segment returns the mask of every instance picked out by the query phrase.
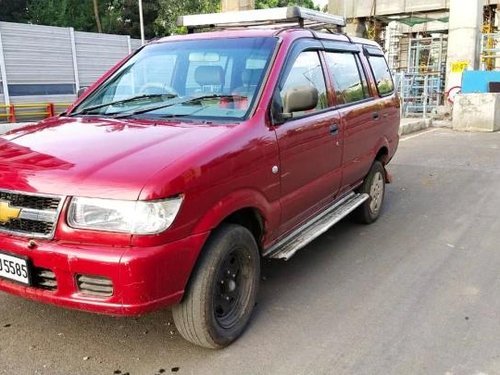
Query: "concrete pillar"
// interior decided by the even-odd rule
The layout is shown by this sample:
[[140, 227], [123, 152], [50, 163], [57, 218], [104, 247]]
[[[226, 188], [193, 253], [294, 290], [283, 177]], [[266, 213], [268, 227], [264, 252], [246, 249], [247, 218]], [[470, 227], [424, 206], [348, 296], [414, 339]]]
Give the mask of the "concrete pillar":
[[484, 0], [450, 0], [449, 34], [447, 58], [447, 69], [446, 90], [456, 86], [461, 86], [461, 82], [462, 74], [461, 69], [467, 64], [466, 69], [478, 69], [480, 61], [480, 40], [483, 17], [483, 8]]
[[224, 12], [231, 11], [235, 11], [250, 10], [255, 9], [255, 0], [221, 0], [221, 11]]
[[346, 24], [345, 31], [347, 35], [354, 37], [364, 37], [367, 29], [366, 24], [366, 19], [362, 18], [355, 18], [350, 22]]

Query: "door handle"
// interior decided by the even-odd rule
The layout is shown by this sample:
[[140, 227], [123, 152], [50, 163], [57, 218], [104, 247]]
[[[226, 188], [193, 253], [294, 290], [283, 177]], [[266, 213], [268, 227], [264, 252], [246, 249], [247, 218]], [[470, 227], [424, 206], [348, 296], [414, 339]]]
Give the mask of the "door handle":
[[332, 135], [337, 135], [339, 133], [339, 129], [337, 124], [333, 124], [331, 125], [330, 125], [329, 129], [329, 133]]
[[374, 120], [378, 120], [380, 117], [380, 116], [378, 112], [374, 112], [372, 115], [372, 117]]

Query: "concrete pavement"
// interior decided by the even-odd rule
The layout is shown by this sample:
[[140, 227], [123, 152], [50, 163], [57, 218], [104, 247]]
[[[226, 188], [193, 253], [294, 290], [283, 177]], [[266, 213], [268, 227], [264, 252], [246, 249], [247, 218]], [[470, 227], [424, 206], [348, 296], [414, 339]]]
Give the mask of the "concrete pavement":
[[151, 375], [163, 373], [194, 374], [399, 374], [434, 374], [451, 375], [500, 374], [500, 231], [500, 134], [457, 133], [446, 129], [433, 129], [402, 138], [399, 151], [389, 167], [396, 180], [387, 189], [385, 208], [379, 221], [367, 227], [344, 221], [301, 251], [288, 262], [265, 261], [259, 302], [249, 328], [240, 340], [225, 350], [213, 351], [197, 348], [181, 339], [173, 326], [170, 312], [162, 311], [137, 319], [121, 319], [65, 310], [0, 294], [0, 374], [110, 374]]

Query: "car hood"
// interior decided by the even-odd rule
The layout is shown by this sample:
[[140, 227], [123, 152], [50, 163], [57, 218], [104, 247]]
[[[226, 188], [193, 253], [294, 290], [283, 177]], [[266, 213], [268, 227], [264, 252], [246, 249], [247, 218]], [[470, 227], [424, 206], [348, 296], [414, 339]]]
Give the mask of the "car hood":
[[153, 175], [188, 153], [200, 150], [201, 146], [233, 128], [232, 126], [214, 126], [184, 122], [157, 123], [150, 121], [62, 117], [44, 121], [36, 125], [22, 128], [0, 137], [0, 189], [67, 195], [121, 199], [137, 199], [142, 188]]

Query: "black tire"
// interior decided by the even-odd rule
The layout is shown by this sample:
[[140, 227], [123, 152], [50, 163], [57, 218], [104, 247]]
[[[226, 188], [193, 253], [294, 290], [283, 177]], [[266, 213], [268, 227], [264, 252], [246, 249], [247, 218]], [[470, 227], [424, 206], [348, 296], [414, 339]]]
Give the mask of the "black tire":
[[174, 321], [178, 331], [187, 340], [199, 346], [213, 349], [222, 348], [230, 344], [242, 334], [248, 323], [255, 305], [260, 277], [260, 261], [259, 252], [255, 239], [249, 230], [241, 226], [232, 224], [224, 224], [213, 233], [204, 248], [182, 302], [172, 308]]
[[362, 193], [366, 193], [371, 197], [354, 211], [353, 216], [354, 220], [363, 224], [370, 224], [377, 220], [380, 215], [384, 201], [385, 189], [385, 171], [381, 161], [375, 161], [372, 166], [362, 185], [357, 192]]

